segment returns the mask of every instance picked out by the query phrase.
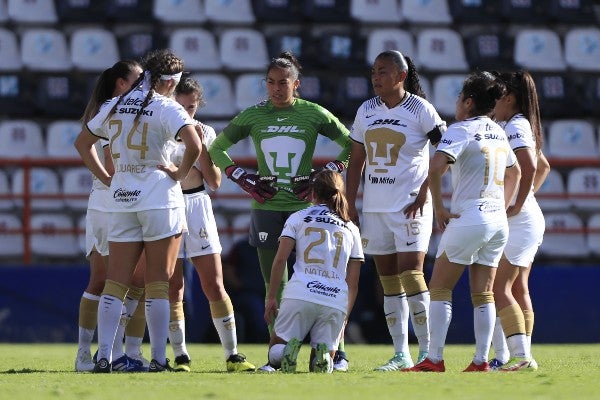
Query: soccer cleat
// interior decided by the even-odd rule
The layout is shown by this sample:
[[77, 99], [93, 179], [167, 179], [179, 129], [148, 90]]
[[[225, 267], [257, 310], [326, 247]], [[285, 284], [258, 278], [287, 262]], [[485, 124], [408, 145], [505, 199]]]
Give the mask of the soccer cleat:
[[292, 373], [296, 372], [297, 362], [297, 357], [302, 344], [297, 338], [292, 338], [285, 346], [283, 351], [283, 355], [281, 363], [281, 371], [284, 373]]
[[346, 357], [346, 356], [345, 352], [337, 350], [335, 354], [333, 360], [333, 370], [336, 371], [343, 372], [347, 372], [349, 368], [349, 361]]
[[183, 354], [181, 355], [176, 357], [174, 361], [174, 364], [173, 371], [178, 372], [190, 372], [191, 370], [190, 366], [191, 362], [190, 358], [187, 354]]
[[514, 357], [509, 360], [506, 364], [499, 368], [499, 371], [506, 372], [526, 371], [530, 371], [535, 370], [530, 368], [531, 360], [527, 358]]
[[227, 372], [252, 372], [256, 370], [255, 366], [246, 360], [246, 356], [242, 354], [238, 353], [239, 354], [234, 354], [230, 355], [226, 362], [227, 366]]
[[164, 365], [159, 363], [157, 360], [153, 359], [150, 361], [148, 373], [149, 372], [172, 372], [173, 368], [169, 365], [169, 359], [166, 359], [166, 361]]
[[128, 354], [128, 357], [133, 360], [141, 362], [144, 367], [148, 368], [150, 363], [147, 359], [143, 357], [142, 352], [140, 349], [137, 353], [138, 354]]
[[409, 371], [416, 372], [445, 372], [444, 359], [436, 363], [429, 359], [430, 358], [425, 358], [423, 361], [417, 364], [413, 367], [409, 369]]
[[143, 365], [140, 361], [134, 360], [130, 358], [124, 354], [124, 355], [115, 360], [113, 360], [111, 364], [112, 368], [112, 371], [117, 372], [148, 372], [148, 368], [143, 366]]
[[315, 354], [315, 358], [313, 366], [313, 372], [320, 373], [333, 373], [333, 361], [330, 355], [328, 346], [324, 343], [320, 343], [316, 345]]
[[267, 363], [259, 368], [257, 370], [258, 373], [273, 373], [277, 372], [277, 369], [271, 365]]
[[95, 365], [92, 359], [91, 352], [87, 350], [78, 351], [78, 353], [75, 362], [75, 372], [89, 372], [93, 371]]
[[490, 372], [491, 370], [490, 366], [488, 362], [484, 362], [480, 364], [477, 364], [473, 361], [463, 371], [464, 372]]
[[531, 357], [530, 363], [528, 367], [529, 370], [536, 371], [538, 369], [538, 365], [536, 361], [532, 358]]
[[419, 351], [418, 357], [417, 360], [417, 364], [423, 361], [427, 358], [428, 354], [428, 352], [426, 351]]
[[500, 360], [496, 358], [493, 359], [489, 361], [489, 365], [492, 370], [498, 370], [501, 366], [505, 364]]
[[111, 373], [112, 368], [111, 367], [111, 363], [105, 358], [100, 358], [96, 363], [93, 369], [93, 373]]
[[412, 368], [414, 365], [410, 356], [411, 355], [406, 355], [402, 352], [397, 352], [387, 363], [381, 366], [374, 369], [376, 371], [395, 371], [399, 370], [403, 371]]

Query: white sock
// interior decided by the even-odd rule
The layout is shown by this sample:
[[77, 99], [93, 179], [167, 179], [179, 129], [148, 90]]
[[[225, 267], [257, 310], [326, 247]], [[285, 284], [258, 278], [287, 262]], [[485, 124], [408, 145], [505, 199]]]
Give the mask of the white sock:
[[496, 313], [495, 304], [491, 303], [487, 303], [474, 308], [474, 327], [476, 350], [473, 360], [477, 365], [487, 361], [488, 354], [491, 346], [492, 335], [496, 318]]
[[428, 352], [430, 343], [429, 322], [429, 315], [430, 295], [428, 291], [427, 292], [416, 294], [411, 296], [407, 296], [408, 306], [410, 310], [410, 316], [413, 328], [419, 344], [419, 350], [423, 352]]
[[408, 304], [405, 293], [401, 295], [391, 296], [384, 296], [384, 311], [388, 325], [388, 329], [392, 338], [395, 353], [402, 352], [406, 355], [409, 355], [408, 336], [408, 321], [409, 315]]
[[431, 341], [430, 344], [428, 358], [435, 363], [439, 362], [443, 359], [443, 355], [447, 333], [452, 317], [452, 301], [431, 301], [430, 304], [429, 320]]
[[282, 344], [275, 344], [269, 349], [268, 356], [269, 364], [275, 368], [280, 368], [284, 350], [286, 345]]
[[496, 360], [497, 359], [503, 364], [507, 362], [510, 356], [505, 336], [500, 322], [500, 318], [497, 317], [495, 323], [492, 339], [492, 343], [494, 350]]
[[529, 358], [530, 356], [528, 353], [527, 336], [524, 334], [517, 334], [511, 336], [506, 339], [510, 353], [511, 358], [512, 357], [525, 358]]
[[147, 297], [145, 305], [145, 311], [150, 340], [151, 350], [151, 358], [157, 361], [163, 365], [166, 363], [166, 345], [168, 337], [170, 311], [169, 300], [160, 298], [158, 299], [148, 299]]
[[172, 346], [175, 357], [183, 355], [189, 355], [187, 351], [185, 339], [185, 320], [180, 320], [178, 321], [173, 321], [169, 322], [169, 340]]
[[222, 345], [225, 355], [226, 360], [231, 354], [237, 354], [237, 336], [236, 331], [235, 318], [233, 314], [218, 318], [213, 318], [213, 322], [216, 329]]
[[79, 328], [78, 341], [78, 352], [82, 352], [86, 351], [91, 353], [91, 344], [93, 340], [95, 329], [87, 329], [80, 326]]
[[143, 337], [139, 337], [127, 336], [125, 338], [125, 353], [131, 356], [136, 356], [141, 354], [141, 348], [143, 340]]
[[125, 335], [125, 329], [137, 307], [139, 302], [137, 299], [133, 299], [128, 296], [125, 298], [124, 305], [122, 315], [119, 324], [113, 345], [113, 356], [115, 360], [124, 355], [123, 346], [124, 339]]
[[100, 299], [98, 313], [98, 360], [105, 358], [110, 362], [112, 361], [112, 349], [117, 329], [123, 308], [123, 302], [119, 299], [111, 295], [102, 295]]

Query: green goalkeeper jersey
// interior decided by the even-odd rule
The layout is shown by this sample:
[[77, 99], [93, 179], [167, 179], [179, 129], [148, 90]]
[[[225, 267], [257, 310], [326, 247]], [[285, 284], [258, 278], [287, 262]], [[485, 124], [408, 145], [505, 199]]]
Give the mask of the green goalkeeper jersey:
[[337, 159], [347, 166], [352, 143], [349, 137], [349, 131], [334, 115], [320, 105], [301, 99], [296, 99], [291, 106], [284, 108], [275, 108], [269, 100], [247, 108], [235, 117], [211, 145], [209, 152], [214, 163], [223, 170], [234, 163], [227, 153], [227, 149], [244, 138], [250, 136], [254, 144], [257, 156], [258, 172], [261, 176], [273, 175], [277, 177], [278, 193], [271, 199], [262, 204], [252, 200], [252, 208], [278, 211], [296, 211], [304, 208], [310, 203], [298, 199], [291, 191], [290, 177], [310, 174], [313, 167], [312, 162], [318, 135], [324, 135], [337, 143], [342, 147]]

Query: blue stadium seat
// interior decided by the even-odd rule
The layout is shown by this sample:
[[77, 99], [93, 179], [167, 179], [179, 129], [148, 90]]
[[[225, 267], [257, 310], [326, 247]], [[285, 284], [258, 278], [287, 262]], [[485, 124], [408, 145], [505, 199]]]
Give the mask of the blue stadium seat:
[[463, 0], [454, 0], [449, 2], [450, 10], [454, 23], [461, 24], [481, 24], [496, 23], [500, 22], [501, 18], [499, 11], [500, 5], [500, 0], [487, 0], [483, 1]]
[[32, 112], [33, 100], [33, 83], [27, 74], [16, 72], [4, 72], [0, 74], [0, 108], [3, 112], [15, 117], [19, 117], [30, 116]]
[[551, 18], [560, 23], [575, 24], [580, 25], [598, 23], [596, 19], [593, 6], [599, 2], [592, 0], [572, 0], [568, 1], [562, 0], [549, 0], [548, 14]]
[[138, 31], [130, 32], [126, 34], [117, 36], [117, 40], [119, 48], [120, 58], [125, 59], [139, 60], [150, 51], [152, 50], [166, 47], [167, 41], [165, 37], [160, 34], [157, 30], [142, 30]]
[[513, 49], [514, 45], [511, 38], [501, 32], [496, 33], [487, 31], [473, 34], [466, 37], [465, 42], [466, 42], [465, 49], [468, 63], [471, 69], [479, 69], [508, 70], [514, 68], [513, 57]]
[[153, 21], [153, 2], [146, 0], [105, 0], [105, 11], [107, 18], [111, 19], [118, 22], [125, 22], [129, 23], [133, 22], [150, 23]]
[[319, 58], [322, 67], [349, 70], [359, 70], [364, 71], [367, 67], [365, 60], [366, 41], [362, 38], [350, 32], [331, 32], [322, 34], [319, 45]]
[[372, 92], [372, 88], [370, 80], [364, 75], [345, 75], [337, 79], [337, 87], [335, 103], [334, 114], [340, 118], [345, 118], [353, 120], [356, 114], [358, 107], [366, 100], [374, 96]]
[[100, 1], [84, 0], [55, 0], [56, 6], [56, 12], [61, 23], [81, 23], [86, 22], [101, 23], [105, 21], [106, 17], [106, 10], [105, 3]]
[[584, 107], [586, 111], [590, 115], [600, 119], [600, 73], [595, 73], [597, 74], [592, 74], [582, 77], [583, 81], [582, 88], [583, 86], [584, 100]]
[[320, 22], [336, 22], [347, 23], [350, 18], [350, 2], [346, 0], [332, 0], [328, 1], [316, 0], [306, 0], [302, 2], [304, 7], [303, 10], [304, 15], [311, 21]]
[[541, 117], [552, 118], [581, 117], [585, 114], [585, 108], [583, 102], [583, 96], [581, 96], [572, 76], [566, 73], [535, 73], [534, 78], [539, 99]]
[[253, 5], [254, 15], [259, 23], [297, 22], [302, 20], [303, 15], [302, 13], [301, 2], [290, 0], [254, 0]]
[[36, 94], [34, 102], [40, 115], [53, 118], [76, 118], [81, 117], [88, 99], [86, 92], [85, 84], [78, 75], [70, 73], [53, 73], [51, 74], [37, 74], [36, 79], [37, 83]]
[[318, 51], [318, 46], [315, 40], [310, 38], [303, 32], [293, 32], [279, 32], [271, 34], [266, 38], [269, 56], [269, 58], [277, 57], [282, 51], [289, 51], [293, 53], [304, 68], [315, 68], [318, 64], [318, 60], [319, 56]]

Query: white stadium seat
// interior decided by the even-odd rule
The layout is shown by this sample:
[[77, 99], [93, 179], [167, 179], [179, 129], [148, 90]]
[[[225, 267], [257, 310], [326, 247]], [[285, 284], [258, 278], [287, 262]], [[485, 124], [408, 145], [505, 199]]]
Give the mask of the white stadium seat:
[[449, 28], [432, 28], [421, 30], [417, 37], [417, 49], [419, 64], [421, 67], [430, 71], [467, 71], [468, 69], [462, 38], [458, 32]]
[[590, 216], [588, 220], [588, 229], [587, 242], [588, 248], [592, 254], [596, 255], [596, 256], [600, 255], [600, 214], [597, 213]]
[[185, 61], [186, 70], [193, 71], [216, 70], [221, 69], [221, 63], [215, 38], [213, 34], [207, 30], [196, 28], [180, 28], [173, 31], [170, 36], [169, 47], [180, 57]]
[[256, 104], [267, 99], [266, 85], [264, 74], [254, 74], [250, 73], [248, 74], [242, 74], [237, 77], [235, 81], [235, 101], [237, 109], [241, 111], [246, 108]]
[[[43, 195], [58, 196], [61, 194], [61, 190], [57, 174], [49, 168], [41, 167], [35, 167], [30, 169], [29, 182], [29, 190], [31, 195]], [[64, 203], [62, 199], [34, 199], [31, 199], [31, 208], [35, 210], [41, 209], [48, 210], [56, 210], [64, 208]], [[24, 192], [24, 170], [20, 168], [14, 172], [12, 179], [12, 193], [16, 196], [21, 196]], [[14, 204], [19, 207], [23, 207], [23, 199], [17, 199]]]
[[156, 19], [169, 24], [199, 24], [206, 21], [205, 11], [201, 0], [155, 0], [153, 6], [153, 14]]
[[262, 32], [256, 30], [243, 28], [237, 29], [232, 28], [223, 32], [220, 37], [220, 46], [219, 46], [222, 65], [226, 68], [233, 71], [241, 71], [245, 70], [258, 71], [263, 71], [268, 63], [268, 52], [265, 38]]
[[571, 201], [575, 207], [585, 210], [596, 210], [600, 209], [600, 168], [574, 168], [569, 172], [567, 180], [567, 192]]
[[230, 79], [225, 74], [210, 73], [205, 74], [195, 74], [191, 77], [198, 81], [203, 88], [204, 97], [206, 101], [206, 105], [197, 111], [198, 116], [203, 120], [207, 117], [215, 117], [220, 118], [231, 117], [235, 114], [237, 110], [234, 106], [234, 98], [233, 91]]
[[566, 63], [572, 68], [581, 71], [590, 71], [597, 72], [600, 67], [600, 29], [593, 27], [588, 28], [573, 28], [568, 31], [565, 36], [565, 55]]
[[5, 120], [0, 123], [0, 158], [44, 157], [46, 154], [46, 147], [40, 126], [36, 122], [29, 120]]
[[30, 241], [32, 254], [38, 256], [61, 257], [74, 257], [79, 255], [80, 251], [76, 234], [71, 232], [56, 232], [60, 230], [70, 230], [74, 229], [74, 224], [71, 218], [67, 214], [49, 213], [44, 213], [40, 214], [34, 214], [31, 218], [31, 226], [32, 230], [40, 230], [40, 232], [31, 234]]
[[551, 123], [548, 132], [548, 149], [550, 157], [567, 158], [592, 158], [598, 156], [597, 146], [594, 128], [592, 124], [585, 120], [565, 119], [563, 120], [556, 120]]
[[221, 0], [205, 0], [205, 10], [207, 19], [212, 22], [219, 24], [235, 24], [239, 25], [246, 24], [251, 24], [255, 22], [255, 18], [252, 7], [251, 0], [229, 0], [225, 1]]
[[525, 28], [517, 32], [515, 40], [514, 51], [514, 60], [516, 64], [524, 68], [534, 71], [561, 71], [565, 69], [566, 65], [563, 55], [563, 51], [560, 39], [557, 33], [549, 29], [539, 28]]
[[52, 24], [58, 22], [54, 1], [50, 1], [12, 0], [8, 0], [8, 7], [7, 9], [9, 18], [19, 24], [31, 23], [34, 24]]
[[394, 23], [396, 24], [402, 21], [401, 15], [399, 13], [398, 3], [397, 0], [380, 0], [376, 1], [368, 0], [351, 0], [350, 7], [350, 13], [353, 18], [363, 23], [374, 23], [378, 24], [383, 23]]
[[24, 237], [22, 233], [9, 233], [8, 230], [17, 230], [22, 229], [22, 224], [20, 219], [12, 213], [0, 213], [0, 258], [15, 257], [21, 257], [24, 253]]
[[62, 31], [56, 29], [44, 28], [32, 28], [23, 32], [21, 39], [21, 55], [24, 66], [33, 71], [47, 72], [50, 71], [69, 71], [72, 66], [71, 59], [66, 39]]
[[17, 38], [14, 32], [0, 27], [0, 71], [18, 71], [23, 65]]
[[64, 195], [69, 195], [80, 196], [77, 198], [65, 198], [65, 202], [67, 206], [73, 209], [81, 211], [87, 209], [88, 198], [91, 191], [93, 180], [92, 174], [87, 167], [73, 167], [65, 169], [62, 173], [62, 190]]
[[429, 98], [436, 109], [442, 116], [449, 117], [454, 117], [456, 108], [456, 100], [462, 89], [462, 86], [466, 75], [460, 74], [447, 74], [443, 75], [438, 75], [433, 82], [433, 95], [429, 94]]
[[49, 123], [46, 132], [46, 144], [47, 154], [49, 157], [64, 158], [81, 158], [74, 146], [74, 142], [82, 129], [82, 125], [80, 121], [72, 120], [57, 120]]
[[566, 212], [564, 213], [548, 213], [544, 215], [546, 228], [543, 241], [540, 247], [540, 254], [547, 256], [564, 257], [585, 258], [588, 254], [584, 231], [583, 230], [584, 226], [580, 217], [573, 213]]
[[110, 67], [119, 60], [119, 52], [115, 36], [112, 32], [103, 28], [81, 28], [74, 31], [71, 38], [71, 48], [70, 46], [72, 60], [74, 67], [84, 71], [100, 72]]
[[452, 22], [452, 17], [450, 13], [447, 0], [431, 0], [427, 1], [419, 0], [402, 0], [400, 3], [400, 18], [404, 18], [407, 22], [415, 24], [448, 24]]
[[381, 28], [379, 29], [375, 29], [369, 32], [367, 39], [366, 61], [368, 65], [372, 65], [377, 55], [386, 50], [397, 50], [416, 61], [416, 55], [412, 35], [408, 31], [395, 28]]
[[567, 210], [571, 207], [571, 202], [567, 197], [563, 178], [560, 172], [554, 169], [551, 169], [544, 182], [536, 194], [536, 198], [542, 210]]

